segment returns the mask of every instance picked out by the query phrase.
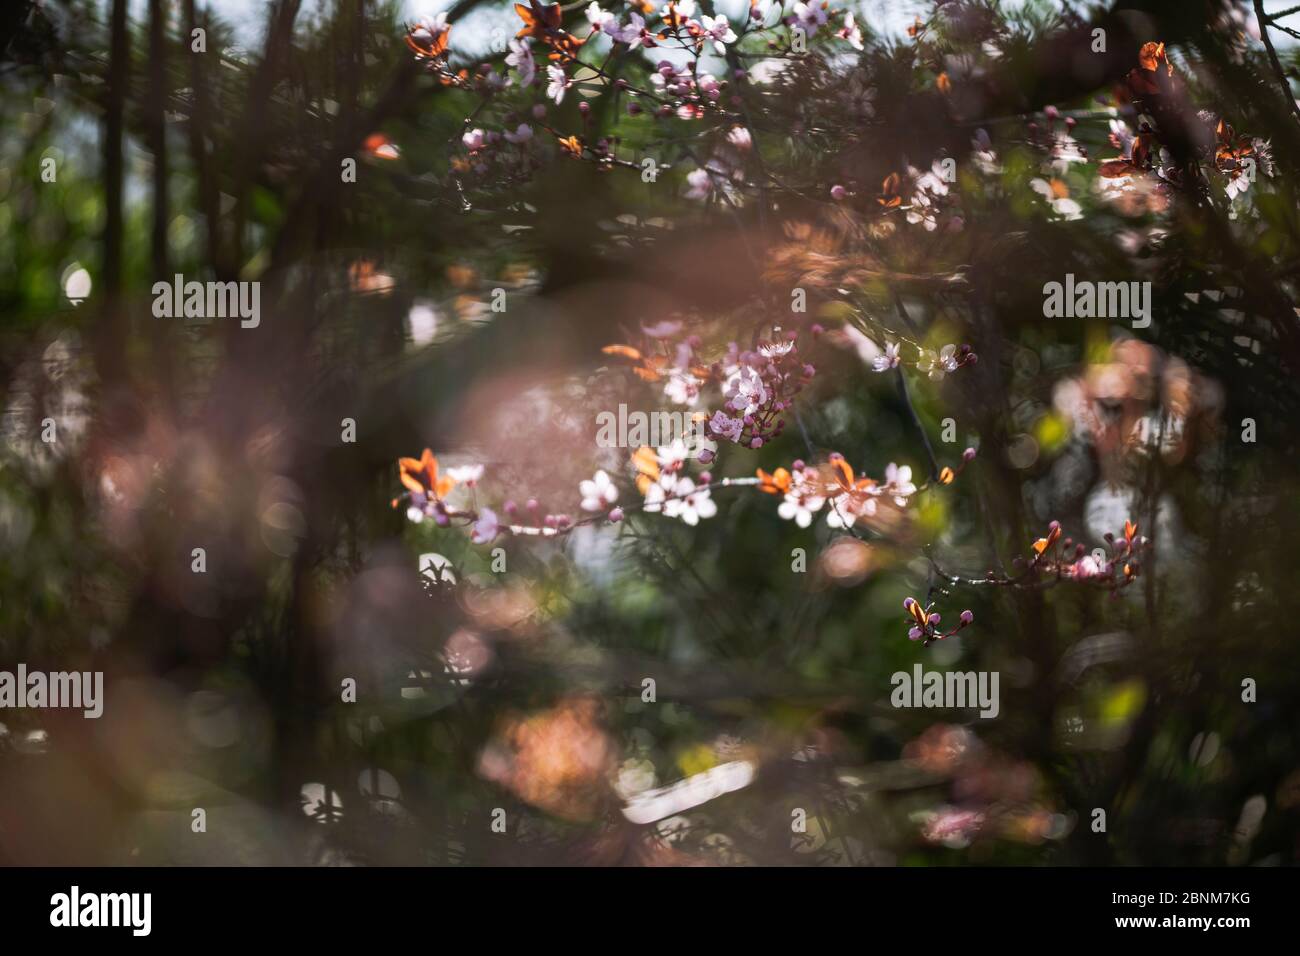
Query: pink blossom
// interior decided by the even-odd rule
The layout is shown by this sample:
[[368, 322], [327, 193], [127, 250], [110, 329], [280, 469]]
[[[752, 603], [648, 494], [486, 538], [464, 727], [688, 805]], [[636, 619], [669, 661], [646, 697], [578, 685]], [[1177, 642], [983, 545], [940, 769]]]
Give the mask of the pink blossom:
[[497, 515], [489, 508], [484, 508], [480, 511], [478, 519], [474, 524], [471, 531], [471, 541], [476, 544], [480, 544], [492, 541], [500, 533], [500, 527]]

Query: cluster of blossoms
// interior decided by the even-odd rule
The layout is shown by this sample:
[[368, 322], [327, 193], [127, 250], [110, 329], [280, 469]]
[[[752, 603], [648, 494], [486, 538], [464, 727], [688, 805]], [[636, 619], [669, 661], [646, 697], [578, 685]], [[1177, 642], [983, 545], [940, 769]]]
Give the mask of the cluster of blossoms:
[[[657, 345], [642, 349], [620, 344], [605, 346], [602, 352], [629, 361], [636, 375], [647, 382], [663, 382], [663, 394], [675, 404], [693, 408], [699, 404], [705, 385], [716, 384], [724, 405], [705, 421], [707, 439], [724, 441], [755, 449], [782, 434], [796, 395], [808, 385], [816, 373], [814, 365], [804, 362], [797, 348], [798, 333], [790, 330], [772, 341], [760, 342], [754, 350], [742, 350], [735, 341], [729, 344], [724, 355], [710, 363], [701, 362], [698, 353], [702, 343], [697, 335], [671, 341], [681, 330], [681, 322], [666, 321], [642, 330]], [[706, 464], [714, 458], [712, 449], [705, 448], [699, 459]]]
[[756, 350], [740, 352], [734, 345], [723, 363], [715, 363], [713, 371], [723, 382], [724, 408], [716, 411], [706, 424], [709, 436], [757, 450], [766, 441], [780, 436], [786, 424], [785, 414], [792, 406], [794, 398], [815, 376], [815, 366], [801, 361], [796, 343], [797, 333], [791, 332], [777, 341], [759, 343]]
[[1239, 135], [1226, 121], [1204, 111], [1197, 115], [1208, 125], [1213, 125], [1215, 130], [1214, 168], [1226, 178], [1225, 192], [1229, 198], [1234, 198], [1247, 190], [1252, 182], [1256, 171], [1272, 177], [1275, 171], [1270, 143], [1260, 138]]
[[[473, 115], [483, 123], [466, 129], [450, 166], [461, 193], [464, 175], [478, 176], [477, 184], [511, 185], [528, 177], [544, 162], [539, 142], [553, 142], [561, 155], [595, 163], [600, 169], [624, 168], [644, 173], [640, 163], [621, 156], [618, 136], [587, 136], [594, 97], [612, 95], [629, 114], [661, 120], [705, 121], [683, 150], [683, 137], [674, 130], [671, 148], [695, 164], [685, 175], [684, 196], [741, 205], [741, 192], [789, 190], [805, 197], [810, 188], [860, 215], [887, 220], [896, 214], [927, 231], [963, 229], [953, 160], [935, 160], [927, 171], [904, 161], [881, 181], [801, 184], [769, 173], [760, 163], [746, 104], [763, 57], [794, 60], [818, 31], [828, 34], [827, 63], [835, 43], [863, 50], [863, 31], [850, 12], [832, 10], [828, 3], [753, 3], [743, 23], [698, 12], [695, 0], [633, 2], [621, 15], [592, 1], [583, 12], [530, 0], [515, 7], [523, 25], [500, 60], [457, 71], [448, 66], [450, 26], [443, 14], [411, 26], [405, 39], [412, 52], [444, 83], [483, 96]], [[1259, 174], [1275, 175], [1269, 143], [1237, 133], [1224, 118], [1205, 113], [1188, 125], [1187, 95], [1161, 42], [1148, 42], [1137, 51], [1136, 64], [1116, 87], [1109, 140], [1119, 154], [1099, 162], [1095, 187], [1103, 198], [1159, 208], [1171, 190], [1203, 191], [1207, 180], [1219, 176], [1229, 199], [1242, 195]], [[1027, 144], [1043, 154], [1043, 172], [1029, 183], [1057, 218], [1080, 220], [1085, 212], [1067, 182], [1070, 171], [1093, 161], [1075, 136], [1079, 120], [1050, 106], [1027, 122]], [[609, 72], [629, 52], [658, 49], [674, 53], [654, 64], [646, 83]], [[867, 120], [874, 114], [872, 77], [855, 73], [836, 90], [836, 98], [850, 97]], [[701, 68], [705, 54], [733, 56], [741, 43], [757, 64], [716, 76]], [[986, 132], [979, 129], [971, 161], [987, 174], [997, 170]], [[559, 111], [576, 89], [581, 129], [560, 128]], [[935, 89], [947, 96], [966, 71], [958, 70], [954, 78], [941, 71]], [[370, 152], [378, 158], [397, 158], [398, 148], [385, 140]], [[511, 89], [525, 95], [509, 97], [502, 109], [483, 109]], [[920, 43], [929, 26], [922, 23], [909, 32]], [[942, 372], [943, 356], [937, 354], [932, 368]], [[589, 55], [593, 41], [601, 41], [599, 55]], [[1188, 163], [1185, 139], [1190, 141], [1194, 160]]]
[[[699, 13], [694, 0], [671, 0], [657, 8], [653, 0], [634, 3], [623, 17], [591, 1], [578, 24], [565, 29], [565, 7], [531, 0], [514, 5], [523, 26], [508, 43], [503, 60], [454, 71], [448, 64], [451, 27], [444, 13], [409, 26], [405, 43], [442, 83], [481, 94], [486, 102], [512, 88], [538, 93], [532, 104], [516, 104], [496, 118], [499, 129], [476, 127], [467, 131], [463, 141], [467, 154], [452, 159], [453, 172], [514, 176], [527, 173], [536, 163], [531, 150], [538, 128], [551, 136], [564, 155], [596, 162], [601, 168], [640, 166], [617, 156], [618, 141], [603, 137], [590, 142], [581, 132], [558, 131], [548, 119], [551, 108], [561, 106], [575, 87], [583, 96], [577, 107], [585, 127], [591, 112], [591, 98], [609, 91], [625, 101], [628, 115], [697, 120], [713, 116], [720, 132], [713, 156], [688, 175], [687, 197], [705, 199], [730, 180], [744, 183], [743, 165], [754, 144], [733, 86], [749, 78], [744, 68], [721, 78], [700, 69], [701, 55], [727, 56], [731, 47], [750, 37], [767, 36], [770, 51], [789, 51], [834, 19], [841, 24], [833, 36], [863, 50], [862, 32], [851, 13], [832, 12], [826, 2], [795, 3], [788, 14], [780, 3], [756, 0], [743, 23], [732, 24], [727, 16]], [[684, 63], [660, 59], [644, 87], [607, 71], [613, 54], [660, 48], [692, 58]], [[584, 59], [584, 46], [603, 39], [610, 53]], [[545, 50], [545, 66], [537, 61]]]
[[962, 611], [959, 616], [959, 624], [946, 632], [942, 630], [942, 617], [934, 608], [933, 604], [923, 607], [919, 601], [909, 596], [903, 602], [904, 609], [909, 613], [913, 622], [909, 628], [908, 635], [910, 640], [922, 640], [927, 647], [932, 641], [942, 640], [952, 636], [974, 622], [973, 612], [968, 609]]
[[717, 507], [711, 496], [712, 475], [707, 471], [700, 472], [694, 480], [684, 473], [687, 461], [694, 453], [688, 442], [678, 439], [668, 446], [654, 450], [642, 446], [633, 456], [632, 461], [637, 471], [637, 486], [643, 496], [643, 510], [650, 513], [660, 513], [694, 527], [701, 519], [715, 516]]
[[426, 448], [419, 459], [403, 457], [398, 460], [399, 481], [408, 490], [405, 499], [395, 499], [392, 504], [396, 507], [405, 500], [408, 518], [418, 523], [429, 517], [440, 525], [447, 525], [456, 511], [447, 504], [448, 497], [459, 484], [473, 489], [482, 475], [483, 469], [479, 464], [449, 469], [441, 474], [438, 459]]
[[[903, 509], [920, 489], [914, 482], [911, 466], [889, 463], [883, 481], [856, 474], [842, 454], [832, 453], [824, 465], [810, 466], [799, 460], [792, 463], [791, 469], [779, 468], [771, 474], [760, 468], [757, 473], [760, 490], [783, 497], [777, 514], [805, 529], [827, 504], [827, 524], [834, 529], [850, 529], [861, 519], [873, 519], [885, 508]], [[937, 479], [940, 484], [950, 484], [976, 454], [974, 449], [967, 449], [958, 469], [942, 468]]]
[[1071, 194], [1065, 178], [1073, 164], [1086, 164], [1089, 159], [1086, 147], [1079, 143], [1072, 135], [1078, 121], [1072, 116], [1063, 117], [1055, 106], [1047, 106], [1043, 113], [1043, 121], [1029, 120], [1026, 125], [1028, 144], [1044, 155], [1042, 166], [1043, 176], [1032, 178], [1030, 185], [1049, 207], [1054, 215], [1068, 221], [1082, 219], [1083, 207]]
[[[947, 344], [936, 350], [916, 346], [917, 356], [915, 364], [918, 371], [935, 381], [941, 381], [949, 374], [963, 367], [976, 365], [978, 356], [969, 344]], [[878, 353], [871, 361], [872, 371], [879, 373], [887, 372], [902, 365], [902, 347], [899, 342], [886, 339], [885, 348]]]
[[[712, 495], [713, 487], [756, 487], [762, 492], [782, 496], [777, 514], [805, 529], [826, 505], [828, 526], [848, 530], [861, 518], [874, 518], [882, 508], [904, 509], [919, 490], [909, 466], [890, 463], [882, 481], [856, 475], [841, 454], [832, 454], [823, 466], [809, 466], [799, 460], [770, 474], [760, 468], [753, 478], [724, 478], [716, 482], [707, 469], [688, 476], [688, 464], [701, 458], [700, 450], [681, 437], [665, 447], [639, 447], [629, 459], [641, 500], [640, 511], [664, 515], [692, 526], [718, 513]], [[437, 458], [426, 448], [420, 458], [400, 458], [397, 473], [407, 493], [391, 502], [394, 508], [405, 505], [408, 519], [417, 523], [430, 519], [440, 526], [458, 525], [468, 528], [472, 543], [488, 543], [502, 534], [556, 536], [597, 521], [620, 522], [626, 514], [619, 504], [620, 489], [604, 469], [579, 483], [579, 518], [564, 512], [546, 512], [535, 498], [528, 499], [522, 507], [508, 499], [497, 511], [477, 503], [477, 488], [484, 472], [481, 465], [469, 465], [440, 472]], [[942, 468], [937, 483], [950, 484], [976, 453], [968, 448], [958, 469]], [[452, 492], [461, 487], [470, 493], [464, 500], [452, 501]]]
[[946, 231], [956, 232], [964, 228], [964, 221], [951, 186], [955, 172], [955, 162], [935, 159], [929, 170], [923, 171], [909, 164], [904, 175], [893, 171], [882, 180], [879, 189], [862, 188], [853, 182], [833, 184], [830, 188], [829, 195], [836, 203], [847, 203], [859, 199], [866, 210], [887, 214], [895, 210], [903, 212], [908, 223], [921, 226], [932, 233], [942, 226]]
[[1116, 592], [1136, 580], [1140, 570], [1140, 560], [1148, 544], [1146, 537], [1137, 535], [1137, 524], [1127, 520], [1120, 539], [1109, 532], [1105, 536], [1106, 547], [1089, 552], [1085, 545], [1062, 535], [1060, 523], [1053, 521], [1049, 526], [1048, 534], [1032, 543], [1033, 554], [1026, 564], [1027, 573], [1051, 576], [1093, 584]]
[[[405, 505], [408, 519], [417, 524], [429, 519], [439, 526], [460, 526], [468, 529], [471, 542], [484, 545], [503, 534], [542, 536], [555, 536], [596, 521], [621, 522], [625, 510], [617, 506], [619, 487], [603, 469], [579, 483], [579, 510], [587, 515], [576, 517], [568, 513], [546, 511], [535, 497], [527, 499], [522, 506], [508, 499], [497, 510], [477, 503], [477, 488], [483, 475], [482, 465], [469, 465], [440, 471], [439, 461], [427, 448], [420, 458], [399, 458], [398, 477], [407, 492], [392, 501], [393, 508]], [[685, 474], [686, 463], [699, 453], [680, 438], [670, 445], [656, 449], [641, 447], [632, 457], [638, 490], [644, 495], [643, 512], [662, 513], [692, 526], [716, 513], [716, 504], [711, 498], [712, 476], [705, 470], [692, 479]], [[722, 485], [756, 485], [755, 479], [723, 480]], [[468, 495], [452, 500], [456, 489], [468, 491]]]
[[[1113, 191], [1131, 188], [1131, 182], [1153, 174], [1157, 183], [1163, 189], [1199, 188], [1186, 169], [1175, 162], [1171, 151], [1159, 146], [1160, 118], [1184, 113], [1186, 92], [1167, 56], [1164, 43], [1148, 42], [1139, 50], [1138, 65], [1125, 76], [1116, 96], [1138, 114], [1136, 134], [1121, 120], [1111, 120], [1110, 143], [1121, 155], [1101, 162], [1099, 172]], [[1275, 172], [1270, 143], [1259, 138], [1240, 135], [1222, 117], [1201, 110], [1196, 116], [1204, 132], [1193, 130], [1200, 159], [1224, 178], [1224, 190], [1229, 198], [1235, 198], [1248, 189], [1258, 171], [1272, 177]]]
[[1150, 545], [1150, 540], [1137, 534], [1138, 526], [1127, 519], [1120, 537], [1108, 532], [1104, 537], [1105, 548], [1088, 549], [1085, 545], [1063, 534], [1060, 523], [1052, 520], [1046, 535], [1035, 540], [1028, 556], [1014, 558], [1015, 575], [1002, 575], [990, 570], [981, 578], [969, 579], [947, 573], [931, 560], [935, 569], [949, 584], [990, 585], [1014, 587], [1037, 587], [1043, 584], [1069, 581], [1110, 591], [1114, 595], [1137, 580], [1141, 570], [1141, 562]]

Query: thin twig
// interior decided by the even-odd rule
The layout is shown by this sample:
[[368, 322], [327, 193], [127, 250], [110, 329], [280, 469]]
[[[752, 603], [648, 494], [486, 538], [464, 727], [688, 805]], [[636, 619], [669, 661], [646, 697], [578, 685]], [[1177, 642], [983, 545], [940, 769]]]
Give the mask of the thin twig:
[[1253, 0], [1255, 13], [1259, 22], [1261, 38], [1263, 42], [1272, 68], [1292, 113], [1300, 121], [1300, 108], [1291, 89], [1269, 35], [1267, 26], [1269, 18], [1265, 13], [1263, 7], [1263, 0]]

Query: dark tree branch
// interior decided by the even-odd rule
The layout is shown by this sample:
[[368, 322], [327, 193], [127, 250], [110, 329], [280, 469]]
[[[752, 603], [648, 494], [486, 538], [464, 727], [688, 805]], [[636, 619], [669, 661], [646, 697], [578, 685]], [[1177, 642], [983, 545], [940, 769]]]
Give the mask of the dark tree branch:
[[103, 236], [102, 278], [104, 294], [102, 315], [96, 332], [94, 353], [98, 373], [105, 384], [119, 381], [126, 373], [126, 341], [129, 320], [122, 306], [124, 229], [123, 224], [123, 131], [129, 73], [130, 41], [127, 26], [127, 0], [114, 0], [111, 13], [109, 64], [105, 121], [102, 145], [103, 176], [105, 189], [105, 222]]
[[1292, 114], [1300, 120], [1300, 108], [1291, 89], [1268, 32], [1268, 18], [1264, 12], [1262, 0], [1254, 0], [1254, 7], [1260, 29], [1261, 38], [1265, 47], [1270, 64]]

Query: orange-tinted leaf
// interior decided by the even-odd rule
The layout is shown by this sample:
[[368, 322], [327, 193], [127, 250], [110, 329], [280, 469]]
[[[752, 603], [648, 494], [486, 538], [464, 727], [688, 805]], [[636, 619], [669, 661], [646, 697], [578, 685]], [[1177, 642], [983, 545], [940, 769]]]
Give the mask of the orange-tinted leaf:
[[1154, 72], [1158, 68], [1159, 62], [1165, 59], [1164, 43], [1146, 42], [1139, 51], [1139, 63], [1143, 69]]
[[661, 475], [657, 457], [653, 449], [647, 446], [640, 446], [632, 456], [632, 462], [642, 476], [648, 476], [652, 479], [656, 479]]
[[924, 628], [928, 623], [928, 616], [919, 601], [913, 600], [908, 608], [909, 612], [918, 625]]
[[642, 358], [642, 353], [633, 347], [619, 344], [612, 344], [604, 347], [601, 350], [604, 354], [615, 355], [626, 358], [632, 361], [640, 361]]
[[787, 493], [791, 486], [791, 473], [784, 468], [778, 467], [775, 472], [770, 474], [759, 468], [756, 475], [760, 480], [760, 489], [766, 493], [775, 494]]
[[1041, 555], [1057, 541], [1062, 533], [1059, 525], [1050, 530], [1047, 536], [1034, 541], [1033, 548], [1036, 553]]
[[1137, 168], [1129, 160], [1118, 158], [1102, 162], [1099, 167], [1099, 174], [1105, 178], [1120, 178], [1138, 172]]
[[877, 200], [881, 205], [888, 207], [894, 207], [901, 204], [900, 186], [901, 178], [897, 172], [892, 172], [882, 182], [881, 194]]
[[425, 37], [415, 38], [412, 31], [406, 35], [405, 41], [409, 48], [419, 57], [434, 58], [442, 55], [447, 49], [451, 27], [449, 26], [442, 30]]
[[831, 463], [836, 473], [835, 477], [837, 482], [843, 490], [848, 491], [854, 487], [854, 477], [853, 470], [845, 458], [841, 457], [836, 459]]

